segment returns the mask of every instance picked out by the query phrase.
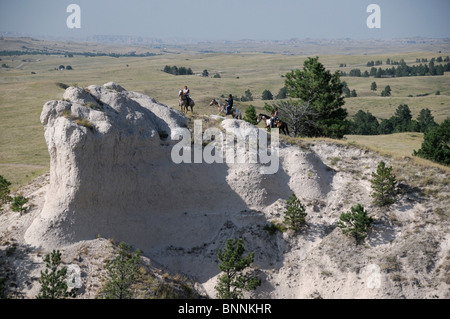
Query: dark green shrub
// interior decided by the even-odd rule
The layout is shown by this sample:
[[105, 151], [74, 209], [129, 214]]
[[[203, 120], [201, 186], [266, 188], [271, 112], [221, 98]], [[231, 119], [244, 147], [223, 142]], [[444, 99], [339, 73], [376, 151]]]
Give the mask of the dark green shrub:
[[282, 232], [282, 233], [286, 231], [286, 227], [284, 225], [276, 223], [277, 222], [271, 222], [270, 224], [266, 224], [263, 229], [269, 232], [270, 235], [272, 235], [276, 233], [278, 231]]

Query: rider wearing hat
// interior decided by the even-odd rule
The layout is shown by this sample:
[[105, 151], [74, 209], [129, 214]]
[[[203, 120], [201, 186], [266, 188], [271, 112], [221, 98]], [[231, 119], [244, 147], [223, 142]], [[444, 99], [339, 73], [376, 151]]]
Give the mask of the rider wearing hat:
[[228, 103], [226, 107], [226, 115], [230, 114], [233, 107], [233, 98], [231, 93], [229, 96], [229, 99], [225, 101]]

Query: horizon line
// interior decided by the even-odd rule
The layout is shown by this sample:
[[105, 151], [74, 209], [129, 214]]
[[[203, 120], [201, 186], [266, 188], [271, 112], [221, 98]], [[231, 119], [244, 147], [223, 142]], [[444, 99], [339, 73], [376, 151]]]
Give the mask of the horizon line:
[[322, 41], [344, 40], [349, 41], [393, 41], [418, 39], [433, 40], [450, 41], [450, 37], [440, 37], [418, 36], [384, 38], [371, 37], [367, 38], [337, 37], [332, 38], [316, 37], [297, 37], [273, 39], [239, 38], [214, 38], [178, 37], [154, 37], [138, 35], [120, 34], [94, 34], [80, 37], [63, 35], [40, 35], [21, 32], [5, 31], [0, 31], [0, 36], [10, 38], [33, 38], [38, 40], [69, 41], [92, 42], [91, 38], [100, 37], [112, 37], [126, 39], [137, 39], [157, 41], [165, 41], [183, 43], [190, 43], [195, 42], [199, 43], [206, 42], [241, 42], [245, 41], [264, 42], [278, 42], [301, 41], [319, 40]]

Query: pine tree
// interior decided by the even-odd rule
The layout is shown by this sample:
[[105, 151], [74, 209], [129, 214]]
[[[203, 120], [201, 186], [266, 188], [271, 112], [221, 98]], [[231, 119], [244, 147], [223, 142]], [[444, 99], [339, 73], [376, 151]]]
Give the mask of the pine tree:
[[328, 70], [318, 61], [318, 57], [314, 58], [308, 58], [304, 63], [303, 70], [296, 70], [289, 73], [286, 76], [285, 84], [288, 96], [292, 98], [299, 98], [301, 102], [312, 106], [317, 113], [316, 125], [319, 130], [317, 136], [321, 136], [335, 138], [341, 138], [348, 132], [347, 110], [341, 107], [345, 104], [345, 100], [342, 95], [344, 86], [340, 78], [340, 72], [337, 71], [333, 74]]
[[383, 120], [379, 123], [378, 132], [380, 134], [389, 134], [393, 133], [394, 129], [394, 124], [392, 118], [392, 117], [389, 119], [381, 119]]
[[61, 253], [57, 250], [53, 250], [51, 254], [50, 254], [45, 257], [46, 267], [45, 271], [41, 271], [41, 276], [39, 280], [41, 287], [40, 293], [37, 295], [37, 299], [63, 299], [76, 296], [76, 287], [68, 292], [67, 277], [67, 267], [63, 267], [58, 270], [61, 263]]
[[273, 95], [270, 91], [266, 89], [266, 90], [263, 91], [262, 96], [262, 100], [273, 100]]
[[10, 192], [9, 186], [12, 184], [2, 176], [0, 174], [0, 205], [2, 205], [12, 200], [13, 199], [9, 196]]
[[378, 90], [377, 89], [377, 86], [376, 82], [372, 82], [371, 86], [371, 90], [374, 91]]
[[27, 207], [23, 206], [28, 202], [28, 199], [21, 195], [17, 196], [15, 196], [11, 205], [11, 209], [15, 212], [20, 212], [20, 216], [21, 215], [27, 210]]
[[438, 126], [438, 125], [434, 120], [434, 118], [431, 112], [428, 108], [421, 110], [417, 120], [419, 127], [419, 131], [421, 132], [425, 132]]
[[360, 110], [354, 115], [354, 120], [349, 123], [351, 123], [350, 128], [350, 134], [361, 135], [377, 135], [379, 128], [379, 123], [375, 116], [374, 116], [369, 112], [365, 112]]
[[358, 243], [365, 239], [373, 221], [373, 219], [367, 215], [367, 212], [361, 204], [357, 204], [356, 206], [351, 207], [351, 211], [346, 213], [342, 213], [338, 222], [338, 227], [342, 229], [343, 234], [354, 237]]
[[400, 104], [402, 105], [399, 105], [392, 119], [394, 126], [394, 131], [397, 132], [404, 132], [411, 131], [412, 117], [411, 112], [409, 106], [405, 104]]
[[386, 97], [392, 96], [391, 95], [391, 88], [388, 84], [382, 92], [381, 91], [381, 96]]
[[287, 202], [287, 209], [284, 214], [285, 215], [284, 219], [284, 223], [286, 223], [291, 230], [297, 231], [301, 229], [306, 223], [306, 217], [307, 215], [305, 207], [300, 200], [296, 196], [294, 192], [289, 198]]
[[252, 124], [256, 125], [257, 123], [258, 118], [256, 114], [256, 111], [253, 105], [251, 105], [246, 109], [244, 118], [242, 119]]
[[99, 295], [99, 297], [106, 299], [129, 299], [133, 298], [133, 292], [131, 288], [135, 283], [139, 277], [139, 267], [140, 253], [138, 249], [133, 253], [129, 253], [130, 246], [122, 242], [119, 245], [119, 251], [118, 256], [114, 259], [106, 262], [107, 275], [108, 277]]
[[379, 206], [383, 206], [393, 204], [396, 200], [396, 183], [397, 185], [396, 176], [392, 172], [392, 167], [386, 167], [386, 165], [382, 160], [377, 168], [377, 173], [373, 172], [372, 175], [371, 183], [373, 191], [371, 195], [374, 199], [374, 203]]
[[254, 260], [254, 252], [248, 254], [244, 257], [243, 255], [245, 250], [243, 240], [241, 239], [236, 240], [228, 238], [225, 251], [219, 248], [218, 257], [221, 262], [219, 268], [223, 274], [219, 276], [217, 285], [215, 288], [217, 292], [217, 298], [222, 299], [239, 299], [243, 297], [243, 290], [249, 291], [254, 290], [261, 285], [261, 280], [254, 275], [253, 271], [249, 269]]
[[351, 92], [346, 81], [344, 81], [342, 82], [343, 86], [343, 93], [345, 97], [351, 97]]
[[249, 89], [245, 91], [245, 97], [246, 101], [253, 101], [252, 91], [251, 93], [250, 89]]
[[286, 87], [282, 87], [284, 88], [281, 88], [276, 96], [276, 99], [283, 99], [287, 98], [287, 96]]
[[414, 155], [422, 157], [436, 162], [445, 165], [450, 165], [450, 119], [446, 119], [445, 121], [438, 126], [424, 133], [424, 141], [421, 147], [418, 151], [414, 151]]

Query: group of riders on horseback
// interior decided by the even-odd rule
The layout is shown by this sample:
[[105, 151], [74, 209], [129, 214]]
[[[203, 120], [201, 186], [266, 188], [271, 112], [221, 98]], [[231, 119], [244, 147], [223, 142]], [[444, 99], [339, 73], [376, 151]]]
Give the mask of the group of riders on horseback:
[[[233, 96], [230, 94], [228, 100], [227, 98], [225, 107], [221, 105], [215, 98], [211, 101], [210, 105], [217, 105], [219, 112], [223, 113], [226, 115], [231, 115], [235, 118], [242, 118], [240, 111], [234, 108], [233, 105], [234, 103]], [[190, 97], [190, 89], [186, 86], [181, 90], [179, 92], [179, 105], [184, 113], [187, 113], [190, 106], [192, 113], [195, 103]]]
[[[288, 125], [278, 117], [278, 107], [273, 111], [271, 117], [263, 114], [259, 114], [257, 122], [259, 124], [264, 118], [266, 129], [274, 128], [278, 128], [283, 131], [284, 135], [289, 135]], [[242, 119], [242, 115], [240, 111], [234, 107], [234, 103], [233, 96], [230, 94], [228, 99], [226, 100], [226, 104], [222, 105], [215, 99], [211, 100], [210, 106], [214, 105], [218, 107], [219, 112], [223, 113], [226, 115], [231, 115], [237, 119]], [[179, 97], [180, 99], [179, 104], [183, 112], [187, 113], [190, 106], [191, 112], [193, 112], [193, 107], [195, 106], [195, 102], [190, 98], [190, 89], [186, 86], [181, 90], [179, 92]]]

